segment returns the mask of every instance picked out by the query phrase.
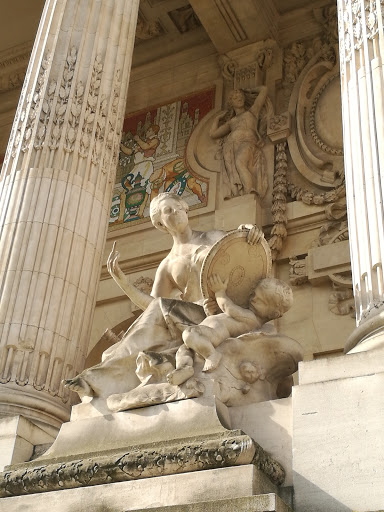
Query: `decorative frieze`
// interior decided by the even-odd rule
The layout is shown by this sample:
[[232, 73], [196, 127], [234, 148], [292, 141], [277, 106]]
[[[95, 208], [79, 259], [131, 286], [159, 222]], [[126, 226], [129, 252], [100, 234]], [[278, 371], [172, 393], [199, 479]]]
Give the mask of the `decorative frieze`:
[[30, 55], [33, 44], [30, 40], [27, 42], [0, 53], [0, 94], [20, 88], [22, 86], [27, 68]]
[[123, 452], [110, 452], [103, 455], [98, 454], [73, 460], [39, 462], [35, 461], [29, 464], [23, 464], [22, 468], [7, 471], [3, 473], [0, 485], [0, 497], [16, 496], [35, 493], [97, 485], [186, 472], [213, 469], [244, 464], [253, 464], [265, 474], [275, 485], [281, 485], [285, 477], [285, 472], [281, 465], [273, 459], [256, 443], [248, 436], [236, 431], [229, 431], [220, 435], [207, 435], [203, 438], [183, 439], [156, 446], [152, 445], [138, 446]]

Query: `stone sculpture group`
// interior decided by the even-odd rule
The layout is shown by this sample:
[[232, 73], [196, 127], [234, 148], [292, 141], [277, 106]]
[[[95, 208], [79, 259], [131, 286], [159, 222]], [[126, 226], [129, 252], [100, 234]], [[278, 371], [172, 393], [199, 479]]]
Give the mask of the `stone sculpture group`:
[[105, 399], [110, 410], [115, 412], [200, 396], [213, 395], [228, 406], [247, 404], [289, 395], [292, 377], [302, 356], [300, 344], [276, 332], [268, 322], [281, 316], [292, 306], [292, 291], [286, 283], [268, 276], [271, 266], [271, 256], [262, 232], [257, 226], [241, 225], [236, 232], [211, 231], [203, 232], [192, 230], [188, 220], [188, 206], [180, 196], [170, 193], [162, 193], [151, 202], [151, 221], [156, 228], [171, 235], [173, 239], [173, 248], [157, 269], [151, 294], [148, 295], [131, 285], [118, 264], [119, 253], [114, 245], [108, 259], [107, 267], [114, 280], [133, 302], [143, 310], [142, 314], [130, 327], [120, 341], [104, 352], [101, 363], [85, 370], [74, 378], [65, 381], [66, 386], [80, 395], [82, 401], [90, 401], [95, 397]]

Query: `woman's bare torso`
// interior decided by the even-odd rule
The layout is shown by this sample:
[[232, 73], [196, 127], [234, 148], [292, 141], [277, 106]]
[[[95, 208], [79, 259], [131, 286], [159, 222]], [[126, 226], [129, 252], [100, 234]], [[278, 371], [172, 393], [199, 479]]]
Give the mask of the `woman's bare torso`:
[[178, 298], [184, 301], [191, 302], [201, 302], [202, 298], [200, 286], [200, 274], [203, 261], [213, 244], [226, 234], [222, 231], [210, 231], [208, 232], [194, 232], [191, 240], [187, 243], [174, 245], [171, 251], [166, 258], [162, 261], [156, 274], [156, 278], [167, 280], [171, 283], [171, 289], [170, 298]]
[[257, 132], [257, 120], [253, 114], [247, 110], [233, 117], [229, 120], [229, 125], [231, 129], [231, 133], [245, 132], [256, 134]]

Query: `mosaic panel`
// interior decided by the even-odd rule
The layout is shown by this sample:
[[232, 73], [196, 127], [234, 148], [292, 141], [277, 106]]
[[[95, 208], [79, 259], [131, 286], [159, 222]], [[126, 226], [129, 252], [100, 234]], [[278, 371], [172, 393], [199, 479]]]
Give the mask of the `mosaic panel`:
[[186, 149], [189, 138], [198, 123], [214, 107], [215, 89], [209, 89], [164, 105], [160, 105], [147, 110], [131, 114], [124, 122], [116, 179], [110, 214], [110, 231], [126, 225], [132, 225], [149, 219], [149, 205], [151, 200], [162, 192], [173, 192], [183, 197], [192, 209], [207, 205], [209, 181], [190, 170], [186, 158]]

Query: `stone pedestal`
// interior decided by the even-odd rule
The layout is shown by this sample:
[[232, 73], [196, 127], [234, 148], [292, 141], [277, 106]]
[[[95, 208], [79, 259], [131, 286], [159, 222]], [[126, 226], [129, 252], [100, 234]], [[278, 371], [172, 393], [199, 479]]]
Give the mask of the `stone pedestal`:
[[40, 447], [46, 451], [49, 446], [53, 443], [54, 437], [52, 433], [42, 429], [25, 418], [21, 416], [8, 417], [0, 418], [0, 472], [8, 465], [17, 464], [29, 460], [36, 452], [36, 448]]
[[[68, 512], [81, 503], [81, 511], [102, 510], [138, 510], [154, 507], [178, 507], [193, 506], [199, 511], [204, 501], [213, 510], [219, 510], [220, 502], [225, 510], [230, 510], [230, 503], [242, 498], [255, 502], [255, 510], [271, 510], [289, 511], [288, 507], [278, 499], [278, 494], [287, 502], [291, 498], [289, 489], [280, 489], [286, 475], [282, 466], [248, 435], [232, 428], [230, 416], [226, 407], [211, 397], [186, 400], [113, 414], [106, 410], [105, 401], [100, 399], [75, 407], [70, 422], [63, 425], [56, 441], [46, 453], [32, 462], [9, 466], [1, 476], [0, 501], [10, 511], [40, 508], [52, 508], [61, 512]], [[241, 501], [239, 510], [245, 510], [246, 502]]]
[[270, 400], [248, 405], [229, 408], [230, 419], [232, 428], [241, 430], [248, 435], [261, 446], [275, 459], [281, 463], [285, 471], [285, 479], [283, 484], [284, 488], [292, 486], [292, 397], [282, 399]]
[[382, 351], [374, 350], [336, 358], [300, 363], [299, 374], [301, 383], [293, 389], [293, 479], [295, 494], [295, 512], [348, 512], [352, 510], [371, 511], [382, 510], [384, 501], [384, 489], [382, 484], [384, 479], [384, 399], [382, 391], [384, 383], [384, 356]]
[[22, 414], [33, 421], [42, 422], [57, 428], [69, 417], [69, 392], [63, 388], [62, 379], [73, 376], [83, 370], [90, 332], [106, 234], [129, 77], [139, 0], [94, 1], [70, 0], [66, 1], [47, 0], [22, 91], [0, 179], [0, 415]]

